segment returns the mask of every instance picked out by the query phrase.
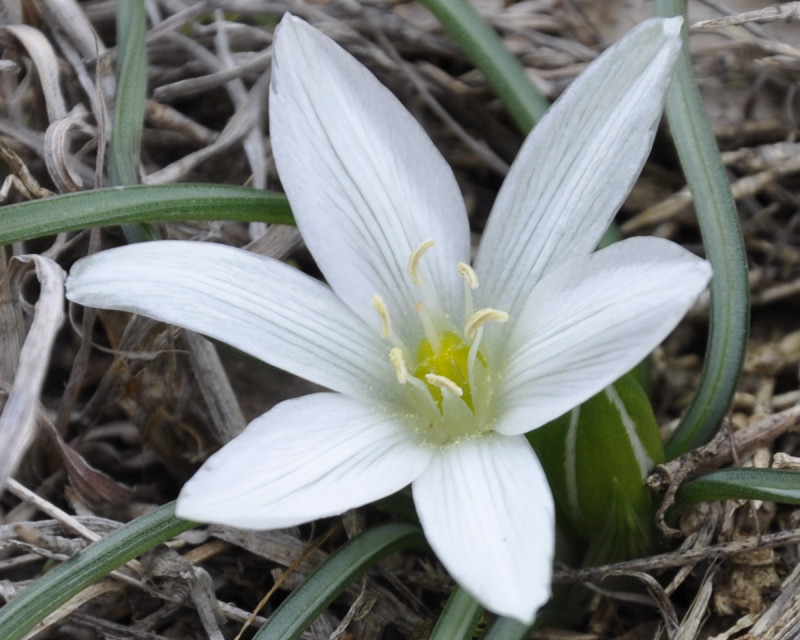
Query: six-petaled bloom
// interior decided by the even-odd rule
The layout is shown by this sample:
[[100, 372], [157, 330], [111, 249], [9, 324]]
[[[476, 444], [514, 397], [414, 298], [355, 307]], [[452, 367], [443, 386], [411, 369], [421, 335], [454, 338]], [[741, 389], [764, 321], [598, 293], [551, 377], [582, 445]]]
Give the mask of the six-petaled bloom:
[[554, 504], [539, 462], [524, 436], [600, 391], [643, 359], [674, 327], [709, 281], [709, 265], [669, 240], [634, 237], [593, 252], [638, 175], [651, 146], [680, 45], [681, 19], [648, 20], [603, 54], [574, 83], [527, 138], [498, 195], [473, 264], [470, 260], [470, 233], [463, 201], [451, 170], [411, 115], [360, 63], [307, 23], [287, 15], [276, 30], [270, 100], [270, 134], [277, 167], [301, 233], [328, 284], [281, 263], [231, 247], [197, 242], [157, 242], [112, 249], [77, 262], [68, 281], [68, 298], [89, 306], [129, 310], [203, 333], [331, 390], [283, 402], [256, 420], [211, 458], [183, 488], [176, 513], [188, 519], [256, 529], [285, 527], [340, 513], [388, 495], [410, 484], [425, 536], [452, 577], [489, 609], [529, 623], [549, 596], [554, 540]]

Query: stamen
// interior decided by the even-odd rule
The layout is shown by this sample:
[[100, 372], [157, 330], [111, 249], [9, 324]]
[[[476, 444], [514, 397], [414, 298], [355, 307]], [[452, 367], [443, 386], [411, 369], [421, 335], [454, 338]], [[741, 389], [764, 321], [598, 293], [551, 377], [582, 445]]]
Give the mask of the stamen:
[[444, 376], [431, 373], [425, 374], [426, 381], [430, 384], [448, 392], [458, 397], [463, 396], [463, 389], [450, 379]]
[[459, 274], [464, 278], [464, 297], [465, 317], [469, 317], [473, 314], [474, 306], [472, 291], [479, 286], [477, 275], [473, 268], [465, 262], [459, 262], [458, 267]]
[[471, 290], [478, 288], [479, 284], [477, 275], [474, 269], [469, 264], [462, 262], [458, 262], [458, 268], [459, 274], [463, 277]]
[[467, 362], [468, 381], [473, 398], [477, 396], [475, 382], [476, 364], [479, 351], [479, 348], [483, 333], [483, 327], [477, 327], [476, 334], [468, 353]]
[[420, 279], [418, 269], [420, 261], [425, 252], [435, 244], [434, 239], [428, 239], [421, 243], [410, 255], [407, 271], [414, 285], [420, 285]]
[[470, 316], [465, 325], [464, 334], [466, 338], [471, 340], [475, 337], [477, 330], [487, 322], [493, 322], [504, 323], [508, 321], [509, 317], [506, 312], [490, 308], [485, 308], [477, 311]]
[[391, 321], [388, 310], [384, 301], [380, 295], [375, 294], [372, 298], [372, 304], [379, 314], [381, 329], [380, 328], [382, 338], [388, 338], [392, 333]]
[[395, 347], [390, 350], [389, 355], [391, 361], [395, 369], [398, 382], [405, 385], [409, 380], [409, 376], [402, 350], [401, 348]]

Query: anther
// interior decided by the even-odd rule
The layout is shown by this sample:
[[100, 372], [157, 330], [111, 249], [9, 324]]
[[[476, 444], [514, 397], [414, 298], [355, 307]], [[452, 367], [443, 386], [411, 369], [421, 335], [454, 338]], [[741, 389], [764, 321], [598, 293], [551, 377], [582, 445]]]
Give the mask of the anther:
[[420, 261], [425, 252], [435, 244], [434, 239], [428, 239], [421, 243], [412, 253], [409, 259], [407, 271], [414, 285], [420, 285], [420, 279], [418, 269]]
[[506, 312], [490, 308], [485, 308], [477, 311], [469, 317], [465, 325], [464, 334], [467, 339], [473, 339], [480, 328], [487, 322], [491, 322], [504, 323], [508, 321], [509, 317]]
[[381, 329], [380, 328], [382, 338], [387, 338], [391, 335], [392, 331], [391, 323], [388, 309], [382, 297], [376, 294], [372, 298], [372, 304], [379, 314]]
[[398, 347], [390, 349], [389, 356], [391, 361], [395, 369], [398, 382], [404, 384], [408, 382], [409, 376], [402, 350]]
[[474, 269], [469, 264], [462, 262], [458, 262], [458, 268], [459, 274], [463, 277], [471, 290], [478, 288], [479, 284], [477, 275]]
[[463, 396], [463, 389], [450, 379], [444, 376], [439, 375], [437, 374], [429, 373], [425, 375], [426, 381], [430, 384], [448, 392], [458, 397]]

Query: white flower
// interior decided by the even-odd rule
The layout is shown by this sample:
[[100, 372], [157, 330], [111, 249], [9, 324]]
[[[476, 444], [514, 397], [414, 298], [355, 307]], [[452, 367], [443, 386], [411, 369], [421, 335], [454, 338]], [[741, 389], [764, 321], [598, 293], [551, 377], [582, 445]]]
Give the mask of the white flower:
[[646, 21], [607, 51], [578, 78], [527, 139], [498, 196], [472, 269], [467, 215], [454, 176], [416, 121], [362, 65], [307, 23], [287, 15], [276, 31], [270, 103], [271, 138], [277, 165], [300, 230], [328, 286], [282, 263], [225, 246], [192, 242], [158, 242], [117, 248], [77, 262], [68, 281], [69, 299], [91, 306], [129, 310], [201, 332], [332, 390], [283, 402], [250, 424], [244, 432], [209, 459], [181, 492], [176, 513], [189, 519], [257, 529], [284, 527], [339, 513], [393, 493], [410, 483], [426, 539], [454, 578], [489, 609], [529, 623], [549, 595], [554, 539], [554, 509], [546, 478], [524, 435], [591, 397], [634, 366], [671, 331], [710, 279], [709, 265], [668, 240], [633, 238], [592, 253], [637, 176], [650, 149], [680, 44], [680, 19]]

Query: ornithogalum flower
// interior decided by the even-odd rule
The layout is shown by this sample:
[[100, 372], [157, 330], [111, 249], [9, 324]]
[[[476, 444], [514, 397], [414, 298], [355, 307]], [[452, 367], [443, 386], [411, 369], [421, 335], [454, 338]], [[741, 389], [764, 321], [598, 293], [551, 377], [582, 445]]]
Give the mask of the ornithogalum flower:
[[277, 167], [303, 237], [328, 284], [320, 282], [285, 264], [230, 247], [196, 242], [154, 242], [110, 250], [77, 262], [68, 281], [68, 298], [86, 305], [134, 311], [205, 334], [331, 390], [283, 402], [251, 423], [244, 432], [211, 457], [181, 491], [176, 513], [188, 519], [256, 529], [287, 527], [357, 507], [411, 485], [421, 524], [432, 548], [456, 580], [490, 610], [528, 622], [549, 596], [554, 539], [554, 507], [541, 466], [523, 434], [556, 418], [601, 390], [636, 364], [670, 332], [708, 282], [710, 266], [674, 243], [658, 238], [632, 238], [592, 252], [634, 182], [649, 152], [680, 44], [680, 19], [646, 21], [605, 53], [578, 78], [526, 140], [497, 198], [475, 260], [471, 265], [469, 223], [454, 176], [416, 121], [360, 63], [307, 23], [287, 15], [276, 31], [270, 101], [270, 134]]

